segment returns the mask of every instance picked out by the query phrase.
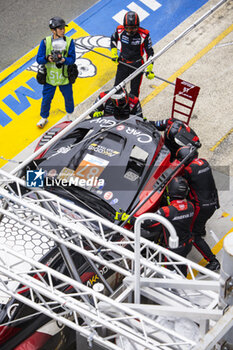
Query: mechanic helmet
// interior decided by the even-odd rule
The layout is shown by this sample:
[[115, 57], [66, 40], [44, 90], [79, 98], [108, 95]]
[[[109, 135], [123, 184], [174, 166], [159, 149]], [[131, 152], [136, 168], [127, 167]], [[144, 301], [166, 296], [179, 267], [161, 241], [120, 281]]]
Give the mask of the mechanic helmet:
[[183, 199], [187, 197], [189, 187], [187, 182], [186, 179], [180, 176], [172, 179], [170, 183], [168, 184], [167, 188], [167, 192], [171, 200], [174, 199]]
[[123, 22], [123, 25], [128, 34], [133, 34], [137, 31], [140, 24], [140, 22], [139, 17], [137, 13], [133, 11], [130, 11], [125, 14]]
[[[192, 150], [190, 146], [184, 146], [180, 148], [179, 148], [176, 153], [176, 158], [180, 161], [181, 161], [189, 155]], [[192, 155], [192, 156], [189, 157], [187, 161], [189, 163], [194, 159], [198, 157], [198, 153], [196, 149], [195, 151]]]
[[168, 129], [166, 131], [166, 135], [169, 140], [174, 141], [175, 137], [180, 130], [184, 127], [184, 123], [182, 121], [176, 120], [168, 127]]
[[116, 93], [111, 96], [111, 99], [113, 103], [118, 109], [122, 110], [127, 106], [129, 102], [129, 98], [128, 93], [125, 88], [121, 88], [121, 89], [116, 92]]
[[54, 17], [50, 19], [49, 24], [49, 28], [51, 29], [55, 29], [59, 27], [63, 27], [67, 26], [64, 20], [65, 19], [63, 19], [59, 17]]

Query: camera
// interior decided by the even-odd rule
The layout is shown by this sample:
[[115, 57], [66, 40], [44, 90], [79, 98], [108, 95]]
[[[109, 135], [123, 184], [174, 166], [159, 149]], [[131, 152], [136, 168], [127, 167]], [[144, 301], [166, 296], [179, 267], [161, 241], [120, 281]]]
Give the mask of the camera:
[[58, 63], [62, 58], [62, 52], [53, 50], [51, 53], [52, 58], [55, 63]]
[[54, 62], [56, 63], [56, 67], [59, 68], [63, 67], [62, 66], [62, 62], [61, 64], [60, 62], [62, 58], [62, 53], [61, 51], [57, 51], [53, 50], [51, 53], [51, 54], [53, 61]]
[[53, 60], [54, 63], [55, 61], [57, 69], [62, 67], [62, 63], [60, 63], [61, 60], [63, 55], [62, 54], [66, 48], [66, 41], [62, 38], [58, 38], [60, 39], [55, 39], [52, 41], [52, 45], [53, 49], [51, 53]]

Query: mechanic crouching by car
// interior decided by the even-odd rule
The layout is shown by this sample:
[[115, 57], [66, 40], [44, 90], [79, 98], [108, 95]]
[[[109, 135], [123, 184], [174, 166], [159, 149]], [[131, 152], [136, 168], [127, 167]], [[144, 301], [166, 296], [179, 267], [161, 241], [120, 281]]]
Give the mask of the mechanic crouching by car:
[[[192, 247], [191, 225], [194, 214], [194, 207], [192, 203], [186, 199], [189, 189], [187, 181], [182, 177], [174, 177], [166, 188], [167, 205], [161, 207], [156, 213], [166, 218], [174, 227], [179, 238], [179, 247], [174, 249], [169, 248], [168, 241], [169, 243], [169, 232], [162, 224], [152, 220], [145, 220], [142, 225], [143, 230], [141, 232], [141, 236], [157, 243], [186, 258]], [[178, 267], [185, 277], [187, 276], [187, 267], [184, 265], [179, 265]], [[127, 215], [117, 213], [115, 219], [120, 221], [123, 216], [123, 220], [127, 221]], [[130, 219], [130, 224], [134, 223], [136, 219], [135, 217]], [[174, 270], [173, 265], [168, 265], [168, 268]]]
[[[101, 105], [95, 110], [90, 114], [91, 117], [114, 116], [118, 119], [123, 120], [129, 117], [129, 115], [134, 115], [139, 117], [143, 117], [141, 105], [138, 97], [128, 93], [125, 88], [121, 88]], [[107, 95], [110, 90], [109, 91], [101, 92], [95, 102], [96, 103], [102, 98]]]
[[171, 153], [171, 158], [172, 162], [176, 157], [177, 150], [181, 147], [189, 144], [194, 146], [200, 149], [201, 145], [199, 138], [196, 134], [193, 129], [192, 129], [186, 124], [180, 120], [170, 118], [168, 119], [161, 120], [154, 122], [152, 122], [159, 131], [164, 131], [164, 140], [165, 144]]
[[[204, 158], [198, 158], [198, 152], [196, 152], [190, 159], [189, 157], [183, 175], [186, 179], [189, 185], [190, 189], [189, 197], [195, 207], [195, 211], [191, 228], [194, 240], [194, 245], [208, 263], [206, 266], [209, 270], [215, 271], [220, 269], [220, 264], [211, 250], [209, 246], [203, 237], [206, 235], [206, 223], [219, 207], [219, 203], [218, 194], [210, 165]], [[189, 146], [182, 147], [178, 150], [176, 155], [177, 159], [181, 161], [189, 155], [191, 151]]]
[[[37, 77], [38, 82], [43, 85], [41, 110], [40, 114], [41, 118], [37, 125], [39, 128], [43, 128], [47, 124], [50, 110], [51, 102], [54, 96], [56, 88], [58, 85], [65, 101], [65, 108], [67, 113], [70, 114], [74, 112], [74, 106], [72, 84], [69, 76], [70, 68], [74, 67], [75, 58], [76, 60], [74, 41], [69, 37], [65, 36], [65, 26], [67, 26], [64, 20], [59, 17], [54, 17], [50, 19], [49, 26], [52, 32], [52, 35], [47, 37], [41, 41], [36, 59], [38, 64], [42, 66], [39, 66]], [[41, 71], [41, 67], [44, 69]]]
[[[116, 86], [131, 74], [144, 63], [143, 55], [146, 54], [146, 59], [147, 59], [154, 54], [151, 38], [148, 30], [141, 28], [138, 14], [133, 11], [129, 11], [124, 15], [123, 25], [119, 25], [114, 33], [111, 37], [111, 48], [112, 60], [118, 65], [116, 75], [114, 86]], [[134, 78], [130, 81], [131, 87], [131, 93], [138, 97], [139, 95], [141, 82], [142, 82], [143, 73], [144, 72], [140, 73]], [[154, 78], [154, 74], [152, 71], [153, 67], [153, 63], [148, 65], [146, 72], [146, 76], [149, 80]], [[120, 52], [118, 57], [118, 48]]]

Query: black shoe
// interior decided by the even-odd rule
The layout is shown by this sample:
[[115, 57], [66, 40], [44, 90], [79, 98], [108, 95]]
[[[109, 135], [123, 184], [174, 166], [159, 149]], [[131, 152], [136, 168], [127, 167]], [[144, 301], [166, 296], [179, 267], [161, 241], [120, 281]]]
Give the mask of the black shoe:
[[220, 265], [219, 261], [215, 258], [215, 259], [209, 262], [205, 267], [210, 270], [212, 271], [216, 271], [220, 269]]

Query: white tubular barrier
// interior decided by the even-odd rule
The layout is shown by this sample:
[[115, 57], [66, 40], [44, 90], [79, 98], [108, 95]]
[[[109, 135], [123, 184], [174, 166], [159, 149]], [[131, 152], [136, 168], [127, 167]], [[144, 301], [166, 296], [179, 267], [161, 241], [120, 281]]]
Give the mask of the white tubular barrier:
[[225, 307], [229, 305], [233, 306], [233, 233], [231, 233], [224, 239], [223, 250], [223, 259], [221, 269], [221, 276], [220, 280], [221, 284], [220, 295], [220, 303], [221, 301], [223, 307]]
[[[138, 252], [145, 251], [145, 256], [139, 256], [142, 277], [140, 294], [146, 297], [150, 304], [161, 306], [160, 313], [170, 317], [175, 309], [179, 308], [181, 317], [187, 317], [201, 323], [206, 320], [207, 314], [213, 321], [218, 319], [221, 315], [222, 310], [212, 310], [218, 303], [218, 296], [217, 289], [219, 278], [217, 274], [181, 256], [142, 237], [138, 239], [135, 234], [70, 202], [44, 190], [34, 189], [25, 192], [26, 182], [0, 169], [0, 195], [4, 200], [0, 202], [0, 212], [3, 216], [0, 226], [0, 297], [4, 298], [4, 305], [12, 297], [57, 321], [75, 330], [88, 339], [93, 336], [96, 343], [104, 346], [108, 349], [120, 350], [125, 347], [120, 347], [98, 332], [101, 327], [110, 331], [114, 338], [120, 337], [125, 338], [133, 344], [138, 344], [152, 350], [159, 348], [169, 350], [183, 344], [185, 348], [195, 345], [196, 339], [192, 340], [180, 333], [172, 330], [156, 321], [158, 315], [157, 310], [148, 309], [148, 316], [144, 315], [147, 307], [137, 304], [127, 307], [127, 300], [132, 300], [134, 289], [136, 259], [135, 258], [135, 246], [139, 244]], [[63, 246], [76, 254], [80, 254], [90, 262], [91, 266], [95, 265], [93, 282], [88, 279], [87, 286], [83, 285], [78, 281], [38, 262], [42, 253], [38, 253], [36, 248], [42, 248], [44, 241]], [[119, 287], [107, 296], [97, 293], [93, 286], [96, 280], [112, 288], [114, 283], [119, 283]], [[77, 293], [61, 294], [60, 288], [62, 282], [74, 286]], [[188, 287], [184, 276], [179, 271], [179, 265], [186, 265], [191, 276]], [[29, 287], [30, 292], [27, 296], [17, 292], [22, 289], [19, 283]], [[195, 277], [195, 270], [203, 273], [207, 281], [198, 281]], [[44, 300], [45, 295], [49, 300], [58, 304], [62, 308], [52, 310], [50, 302]], [[45, 278], [35, 279], [31, 274], [32, 269], [34, 274], [44, 275], [48, 276], [49, 286]], [[197, 297], [205, 300], [205, 304], [197, 306], [197, 300], [192, 300], [193, 293]], [[123, 278], [128, 278], [131, 284], [125, 287], [119, 280], [119, 275]], [[168, 265], [173, 265], [178, 273], [174, 273], [165, 267], [164, 256]], [[80, 326], [78, 319], [79, 313], [85, 319], [84, 327]], [[151, 218], [158, 217], [154, 214], [145, 214], [139, 219]], [[39, 296], [43, 303], [34, 302], [34, 292]], [[65, 319], [64, 308], [66, 313], [73, 315], [73, 319]], [[86, 302], [86, 298], [96, 301], [93, 306]], [[115, 235], [121, 234], [121, 239], [116, 241], [112, 239]], [[112, 270], [111, 276], [107, 280], [105, 273]], [[54, 278], [59, 280], [58, 285], [53, 285]], [[186, 290], [180, 294], [172, 289]], [[50, 249], [51, 245], [47, 245], [46, 252]], [[100, 309], [100, 303], [104, 303], [104, 307]], [[91, 249], [86, 249], [86, 242]], [[11, 325], [11, 321], [7, 321], [7, 325]], [[103, 280], [97, 277], [103, 275]], [[7, 210], [3, 204], [7, 203]], [[154, 335], [150, 332], [154, 329]], [[156, 280], [150, 281], [151, 277]]]
[[[225, 313], [218, 321], [214, 326], [200, 341], [194, 349], [195, 350], [210, 350], [214, 349], [231, 350], [233, 349], [233, 233], [231, 233], [224, 239], [223, 248], [223, 257], [220, 274], [220, 284], [219, 307], [224, 309]], [[216, 345], [219, 347], [214, 347]]]
[[[115, 231], [116, 231], [127, 237], [131, 241], [135, 241], [135, 234], [123, 228], [80, 207], [47, 191], [36, 188], [32, 190], [28, 193], [29, 199], [23, 191], [21, 194], [21, 187], [26, 189], [26, 182], [19, 178], [0, 169], [0, 183], [3, 187], [0, 186], [0, 196], [13, 203], [22, 205], [26, 210], [31, 209], [35, 215], [41, 215], [58, 224], [76, 231], [76, 229], [74, 225], [77, 225], [77, 220], [70, 218], [68, 223], [64, 218], [64, 214], [62, 212], [62, 207], [68, 208], [73, 211], [78, 213], [84, 218], [84, 222], [90, 219], [98, 221], [100, 226], [104, 225]], [[151, 242], [147, 239], [141, 238], [140, 241], [141, 245], [147, 246], [151, 249], [157, 250], [163, 254], [170, 257], [173, 260], [179, 260], [179, 262], [188, 264], [190, 268], [199, 271], [213, 279], [218, 280], [219, 276], [215, 273], [177, 254]], [[127, 255], [127, 259], [135, 255], [127, 249], [124, 253], [121, 246], [118, 247], [110, 241], [105, 239], [100, 241], [101, 237], [99, 233], [92, 237], [94, 238], [96, 243], [107, 244], [110, 250], [117, 251], [123, 256]], [[51, 212], [45, 209], [40, 206], [40, 199], [31, 201], [33, 200], [29, 197], [32, 193], [37, 194], [37, 191], [44, 200], [48, 203], [55, 203], [58, 208], [58, 213], [51, 216]], [[15, 183], [17, 189], [17, 193], [12, 193], [12, 190], [8, 191], [4, 188], [9, 183]], [[0, 213], [4, 213], [4, 215], [12, 216], [15, 208], [11, 207], [12, 211], [8, 210], [4, 210], [0, 205]], [[149, 264], [148, 259], [142, 259], [145, 263], [145, 267], [151, 268], [157, 270], [156, 266], [153, 262]], [[170, 278], [178, 278], [167, 269], [163, 269], [163, 274]], [[43, 230], [40, 226], [36, 229], [41, 231], [42, 235], [47, 235], [50, 233]], [[87, 232], [77, 231], [80, 234], [87, 238]], [[25, 224], [32, 225], [29, 219], [27, 223], [25, 219]], [[63, 242], [63, 244], [70, 244], [67, 242]], [[192, 272], [192, 276], [195, 280], [195, 277]], [[139, 240], [137, 240], [137, 244], [139, 244]], [[79, 248], [75, 246], [77, 250]], [[52, 238], [53, 235], [49, 236]]]
[[[220, 277], [221, 275], [220, 282], [220, 304], [221, 304], [227, 307], [227, 308], [231, 306], [231, 310], [232, 309], [233, 303], [233, 233], [231, 233], [224, 239], [223, 250], [223, 259], [222, 263]], [[230, 330], [225, 336], [225, 340], [227, 344], [229, 349], [233, 349], [233, 325]]]
[[165, 226], [168, 230], [170, 234], [169, 241], [169, 247], [173, 249], [178, 247], [179, 241], [179, 239], [176, 233], [176, 231], [173, 225], [165, 218], [158, 214], [146, 213], [147, 214], [143, 214], [136, 220], [134, 228], [135, 232], [135, 286], [135, 293], [134, 297], [135, 303], [140, 303], [140, 239], [141, 233], [140, 231], [142, 222], [146, 220], [152, 220], [157, 221]]
[[214, 326], [198, 343], [193, 350], [214, 350], [212, 349], [221, 350], [231, 350], [233, 349], [232, 344], [227, 343], [223, 340], [227, 332], [232, 334], [233, 322], [233, 306], [231, 306], [231, 307], [219, 320]]

